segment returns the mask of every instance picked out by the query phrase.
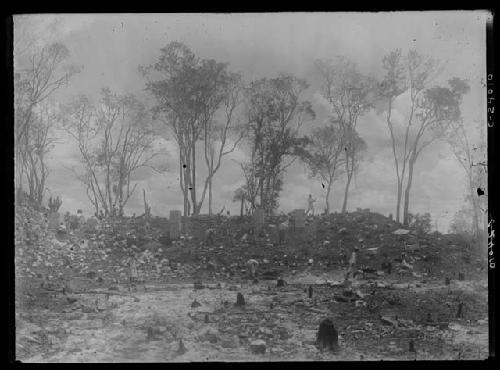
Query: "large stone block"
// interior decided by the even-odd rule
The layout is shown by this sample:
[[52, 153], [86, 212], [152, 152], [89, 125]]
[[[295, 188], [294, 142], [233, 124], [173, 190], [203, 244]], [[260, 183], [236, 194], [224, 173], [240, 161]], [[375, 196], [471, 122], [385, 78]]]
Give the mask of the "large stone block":
[[180, 237], [181, 227], [181, 222], [182, 216], [181, 211], [177, 210], [172, 210], [171, 212], [170, 210], [169, 225], [169, 230], [170, 238], [172, 239], [176, 239]]
[[256, 209], [253, 214], [252, 218], [252, 222], [254, 231], [255, 234], [259, 234], [262, 230], [264, 226], [265, 220], [265, 214], [263, 209]]
[[293, 211], [293, 224], [295, 229], [301, 229], [305, 228], [306, 216], [304, 209], [297, 209]]

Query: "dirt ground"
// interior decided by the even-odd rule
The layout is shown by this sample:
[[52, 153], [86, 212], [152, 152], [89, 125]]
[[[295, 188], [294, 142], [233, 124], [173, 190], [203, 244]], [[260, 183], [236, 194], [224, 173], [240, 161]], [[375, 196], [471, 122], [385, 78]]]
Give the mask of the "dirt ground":
[[[487, 281], [453, 281], [448, 286], [438, 282], [404, 281], [384, 279], [383, 284], [364, 280], [353, 280], [352, 289], [356, 298], [346, 302], [337, 300], [346, 288], [340, 285], [342, 270], [330, 274], [309, 272], [284, 277], [288, 284], [277, 289], [275, 280], [243, 283], [205, 283], [204, 289], [194, 289], [192, 283], [176, 284], [146, 284], [146, 291], [141, 285], [129, 292], [125, 285], [116, 286], [117, 290], [102, 289], [103, 293], [70, 294], [54, 293], [54, 298], [62, 303], [57, 307], [16, 310], [16, 357], [23, 362], [169, 362], [210, 361], [311, 361], [449, 359], [484, 359], [488, 357]], [[327, 317], [332, 318], [339, 333], [339, 352], [320, 352], [314, 344], [320, 321]], [[253, 353], [251, 343], [259, 339], [265, 340], [265, 353]], [[244, 295], [246, 305], [240, 309], [234, 305], [238, 291]], [[464, 303], [462, 319], [455, 317], [459, 301]], [[309, 298], [307, 288], [313, 286], [313, 298]], [[410, 352], [410, 341], [413, 341], [415, 351]]]
[[[148, 224], [142, 219], [106, 220], [92, 230], [82, 226], [61, 236], [48, 228], [45, 218], [40, 212], [26, 206], [16, 210], [16, 359], [25, 362], [178, 362], [201, 361], [297, 361], [488, 359], [488, 309], [486, 273], [482, 257], [475, 254], [467, 243], [453, 235], [434, 234], [398, 236], [394, 233], [402, 226], [383, 215], [367, 212], [320, 216], [309, 219], [308, 236], [290, 230], [285, 244], [275, 243], [276, 230], [270, 224], [264, 236], [248, 241], [248, 219], [217, 219], [215, 239], [210, 243], [202, 238], [208, 225], [201, 223], [188, 235], [177, 240], [170, 240], [163, 235], [165, 224]], [[320, 351], [316, 345], [316, 337], [321, 321], [331, 318], [338, 333], [339, 348], [336, 352]], [[363, 238], [367, 247], [359, 255], [358, 268], [366, 272], [351, 279], [349, 284], [344, 281], [347, 264], [341, 257], [340, 241], [347, 257]], [[139, 256], [138, 276], [146, 282], [128, 291], [126, 260], [133, 255]], [[254, 257], [260, 261], [257, 283], [248, 279], [247, 260]], [[380, 268], [385, 256], [393, 262], [393, 272], [387, 276]], [[401, 255], [404, 250], [412, 268], [403, 270]], [[242, 293], [246, 303], [243, 307], [235, 307], [238, 293]], [[284, 287], [276, 287], [279, 276], [287, 282]], [[202, 287], [193, 283], [201, 279]]]

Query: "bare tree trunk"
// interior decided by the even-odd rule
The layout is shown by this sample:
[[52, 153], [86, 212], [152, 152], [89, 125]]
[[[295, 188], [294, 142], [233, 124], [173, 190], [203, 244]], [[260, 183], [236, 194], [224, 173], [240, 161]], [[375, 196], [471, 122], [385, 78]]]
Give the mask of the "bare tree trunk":
[[488, 246], [489, 228], [488, 230], [489, 224], [489, 213], [487, 208], [484, 212], [483, 217], [483, 224], [484, 230], [482, 230], [481, 235], [480, 241], [478, 243], [478, 249], [481, 254], [484, 253], [488, 253]]
[[330, 180], [327, 187], [326, 200], [326, 213], [329, 214], [330, 212], [330, 201], [329, 199], [331, 191], [332, 183], [334, 181]]
[[209, 199], [208, 198], [209, 203], [208, 205], [209, 211], [209, 215], [212, 215], [212, 177], [210, 174], [209, 185], [208, 183]]
[[345, 213], [347, 210], [347, 205], [349, 189], [353, 174], [352, 171], [349, 171], [347, 175], [347, 180], [345, 188], [343, 204], [342, 209], [342, 213]]
[[191, 195], [193, 207], [193, 214], [196, 214], [195, 215], [199, 213], [199, 206], [197, 206], [196, 187], [196, 157], [195, 159], [196, 153], [196, 144], [193, 138], [192, 151], [192, 161], [191, 174], [192, 172], [191, 179]]
[[396, 140], [394, 136], [391, 119], [392, 107], [392, 98], [389, 98], [388, 105], [388, 111], [386, 119], [390, 133], [393, 154], [396, 172], [397, 178], [397, 194], [396, 217], [396, 222], [400, 223], [400, 213], [402, 193], [402, 188], [403, 184], [402, 184], [404, 177], [404, 170], [402, 176], [400, 176], [399, 169], [398, 159], [396, 151]]
[[[187, 197], [187, 187], [185, 177], [185, 172], [186, 172], [183, 166], [184, 164], [182, 159], [184, 158], [184, 154], [182, 153], [182, 149], [180, 150], [179, 163], [179, 182], [180, 186], [183, 196], [183, 217], [184, 215], [183, 221], [188, 216]], [[183, 231], [185, 227], [184, 222], [182, 223]]]
[[400, 213], [401, 205], [402, 193], [402, 189], [403, 185], [401, 180], [399, 178], [398, 180], [397, 196], [396, 215], [396, 222], [400, 223]]
[[476, 197], [478, 196], [476, 192], [475, 191], [472, 180], [472, 175], [471, 173], [469, 183], [470, 183], [469, 187], [472, 206], [473, 210], [474, 220], [473, 219], [474, 225], [474, 232], [476, 239], [478, 239], [480, 235], [479, 216], [479, 206], [478, 201]]
[[409, 205], [411, 186], [412, 186], [413, 174], [414, 167], [416, 160], [416, 156], [412, 155], [409, 162], [409, 168], [407, 184], [405, 191], [404, 203], [403, 224], [407, 226], [408, 226], [409, 222]]
[[213, 152], [211, 152], [210, 159], [209, 164], [210, 162], [209, 175], [209, 185], [208, 183], [209, 189], [209, 205], [208, 203], [209, 211], [209, 215], [212, 215], [212, 198], [213, 200], [212, 192], [212, 188], [214, 172], [214, 156]]

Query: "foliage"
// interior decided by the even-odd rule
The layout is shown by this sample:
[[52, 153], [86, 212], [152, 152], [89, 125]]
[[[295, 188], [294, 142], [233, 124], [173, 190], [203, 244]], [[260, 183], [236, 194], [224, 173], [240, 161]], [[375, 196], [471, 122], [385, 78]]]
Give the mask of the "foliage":
[[[474, 235], [479, 236], [481, 229], [484, 228], [485, 216], [487, 208], [487, 191], [481, 198], [477, 194], [477, 188], [486, 189], [487, 187], [486, 141], [484, 135], [485, 129], [481, 125], [479, 119], [477, 127], [480, 137], [472, 141], [464, 123], [462, 119], [455, 121], [450, 125], [445, 133], [445, 138], [456, 159], [462, 167], [467, 177], [467, 181], [466, 202], [469, 203], [473, 213], [471, 218], [474, 223]], [[465, 89], [456, 78], [454, 82], [450, 81], [450, 86], [459, 85], [454, 89], [463, 91]]]
[[[304, 122], [314, 119], [315, 115], [310, 102], [301, 100], [301, 95], [309, 87], [305, 81], [290, 75], [281, 75], [278, 77], [269, 79], [265, 78], [252, 82], [245, 92], [245, 113], [249, 127], [248, 143], [251, 151], [249, 163], [245, 164], [243, 168], [247, 179], [247, 188], [250, 192], [249, 197], [252, 207], [256, 207], [255, 200], [259, 196], [260, 204], [269, 215], [278, 207], [278, 199], [282, 186], [282, 177], [286, 169], [297, 158], [303, 154], [308, 141], [306, 137], [300, 135], [299, 130]], [[287, 157], [291, 160], [286, 162]]]
[[342, 212], [346, 212], [349, 189], [352, 178], [357, 169], [361, 158], [360, 153], [366, 150], [366, 144], [359, 136], [356, 130], [358, 119], [372, 107], [376, 94], [376, 82], [372, 79], [360, 73], [354, 63], [345, 57], [340, 57], [333, 61], [317, 61], [317, 67], [324, 81], [321, 87], [321, 93], [330, 104], [332, 111], [333, 119], [337, 121], [343, 132], [344, 159], [343, 163], [347, 177]]
[[51, 212], [58, 212], [58, 211], [62, 204], [62, 200], [61, 200], [58, 195], [56, 198], [52, 198], [52, 195], [49, 199], [48, 204], [48, 206]]
[[15, 56], [16, 69], [14, 75], [14, 115], [16, 187], [21, 189], [26, 181], [28, 196], [39, 206], [42, 204], [48, 172], [46, 161], [46, 154], [51, 150], [54, 140], [51, 132], [55, 122], [53, 109], [48, 105], [48, 98], [57, 90], [66, 85], [71, 77], [80, 71], [78, 67], [66, 64], [70, 54], [68, 49], [61, 43], [53, 43], [40, 48], [32, 48], [31, 45]]
[[469, 207], [464, 206], [464, 207], [456, 212], [450, 225], [449, 232], [461, 235], [470, 237], [474, 234], [473, 215], [473, 208]]
[[[233, 151], [239, 139], [237, 138], [232, 148], [226, 140], [228, 133], [233, 125], [233, 111], [238, 102], [240, 75], [228, 72], [228, 65], [211, 59], [200, 59], [184, 43], [172, 42], [160, 50], [157, 62], [147, 67], [140, 67], [140, 70], [148, 80], [146, 88], [156, 99], [157, 104], [154, 109], [155, 116], [170, 129], [179, 148], [179, 183], [184, 197], [184, 214], [187, 215], [191, 206], [195, 214], [199, 213], [208, 187], [210, 200], [209, 208], [211, 209], [211, 186], [214, 175], [220, 167], [221, 157]], [[204, 141], [204, 155], [208, 172], [200, 201], [197, 197], [196, 149], [199, 139]], [[221, 123], [217, 123], [218, 114], [222, 116]], [[216, 141], [220, 142], [217, 149]]]
[[55, 142], [54, 127], [57, 120], [53, 107], [49, 106], [45, 103], [43, 103], [34, 108], [22, 142], [17, 145], [16, 149], [18, 152], [17, 159], [17, 163], [19, 171], [18, 184], [20, 187], [25, 182], [29, 197], [39, 208], [42, 204], [44, 195], [46, 189], [45, 186], [49, 173], [49, 169], [46, 162], [46, 156], [52, 150]]
[[65, 85], [74, 74], [78, 73], [81, 69], [73, 65], [65, 65], [64, 62], [69, 58], [70, 54], [66, 46], [60, 43], [54, 43], [44, 46], [39, 50], [35, 50], [29, 55], [25, 67], [19, 66], [14, 75], [15, 97], [14, 101], [15, 105], [15, 121], [16, 143], [20, 143], [25, 136], [29, 127], [34, 108], [53, 94], [56, 90]]
[[232, 200], [234, 202], [240, 202], [240, 216], [243, 216], [244, 214], [244, 206], [246, 199], [246, 191], [244, 187], [239, 187], [241, 188], [236, 189]]
[[[387, 102], [387, 114], [386, 119], [390, 135], [397, 179], [397, 189], [396, 222], [400, 221], [400, 210], [403, 193], [403, 187], [406, 180], [404, 192], [403, 224], [409, 224], [409, 202], [415, 164], [421, 152], [437, 139], [442, 139], [450, 126], [461, 118], [460, 107], [463, 95], [469, 90], [466, 82], [456, 78], [449, 80], [448, 87], [438, 86], [429, 87], [432, 82], [442, 69], [439, 61], [427, 56], [423, 55], [412, 49], [404, 56], [399, 48], [387, 54], [383, 59], [383, 67], [386, 73], [378, 89], [379, 96]], [[392, 116], [394, 100], [404, 94], [407, 93], [409, 113], [405, 123], [404, 136], [397, 138]]]
[[337, 121], [331, 120], [329, 124], [313, 129], [309, 138], [309, 142], [304, 153], [301, 157], [302, 161], [308, 166], [310, 177], [318, 178], [326, 184], [327, 191], [326, 196], [326, 208], [328, 213], [330, 210], [329, 196], [333, 182], [343, 173], [345, 160], [343, 155], [345, 146], [345, 140], [344, 131]]
[[431, 232], [432, 228], [431, 216], [430, 213], [418, 214], [413, 215], [413, 214], [409, 213], [409, 226], [410, 227], [416, 230], [418, 236], [423, 236], [421, 235], [427, 234]]
[[102, 89], [100, 99], [96, 105], [87, 96], [81, 95], [75, 98], [63, 108], [64, 129], [73, 137], [78, 146], [84, 171], [77, 175], [80, 180], [86, 187], [87, 195], [97, 214], [103, 209], [105, 216], [123, 216], [124, 207], [136, 189], [137, 184], [133, 184], [131, 176], [138, 168], [146, 166], [152, 158], [163, 153], [151, 153], [154, 140], [151, 118], [144, 104], [131, 94], [116, 94], [107, 89]]

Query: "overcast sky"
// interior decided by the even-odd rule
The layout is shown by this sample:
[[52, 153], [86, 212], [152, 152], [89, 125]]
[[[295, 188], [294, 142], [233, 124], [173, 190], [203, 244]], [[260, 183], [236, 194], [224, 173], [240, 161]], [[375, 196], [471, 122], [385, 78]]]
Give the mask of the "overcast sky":
[[[362, 73], [381, 77], [381, 61], [384, 54], [396, 48], [415, 48], [420, 52], [440, 59], [446, 66], [436, 83], [443, 83], [455, 76], [468, 80], [472, 90], [464, 99], [462, 108], [464, 119], [473, 137], [477, 134], [473, 121], [484, 121], [485, 101], [485, 22], [488, 15], [484, 12], [397, 12], [393, 13], [311, 13], [191, 15], [49, 15], [19, 17], [14, 20], [36, 34], [38, 43], [62, 41], [71, 52], [71, 63], [83, 65], [84, 70], [54, 97], [59, 103], [73, 95], [83, 93], [97, 98], [101, 88], [108, 87], [117, 92], [131, 92], [153, 102], [151, 97], [144, 91], [144, 80], [138, 71], [138, 66], [152, 64], [159, 54], [159, 49], [172, 41], [182, 41], [200, 57], [228, 62], [231, 70], [242, 73], [246, 81], [262, 77], [273, 77], [282, 71], [306, 79], [311, 85], [305, 96], [313, 103], [318, 118], [312, 125], [319, 125], [327, 118], [328, 106], [318, 93], [320, 81], [314, 67], [315, 60], [346, 56], [356, 63]], [[350, 189], [349, 209], [366, 208], [385, 214], [394, 213], [396, 180], [389, 135], [383, 110], [371, 110], [358, 122], [358, 131], [369, 147]], [[461, 207], [466, 188], [463, 170], [454, 158], [446, 143], [436, 142], [425, 150], [417, 162], [410, 207], [412, 213], [430, 212], [441, 231], [447, 231], [450, 218]], [[178, 157], [174, 143], [164, 143], [171, 171], [161, 175], [148, 170], [137, 173], [135, 179], [140, 182], [137, 194], [129, 201], [127, 212], [143, 213], [142, 188], [146, 189], [154, 215], [167, 215], [170, 209], [182, 209], [182, 201], [175, 164]], [[74, 144], [62, 134], [48, 161], [51, 172], [47, 185], [51, 192], [63, 197], [62, 211], [81, 208], [89, 214], [91, 210], [84, 191], [69, 169], [78, 165], [79, 155]], [[309, 178], [302, 164], [296, 162], [288, 171], [280, 198], [280, 210], [287, 211], [308, 206], [306, 200], [309, 193], [318, 198], [317, 208], [324, 208], [324, 192], [319, 181]], [[224, 206], [234, 214], [239, 213], [239, 205], [232, 202], [234, 190], [244, 183], [237, 161], [244, 161], [246, 154], [245, 145], [240, 145], [235, 152], [224, 158], [222, 166], [215, 179], [214, 210], [218, 211]], [[345, 185], [340, 181], [334, 184], [332, 199], [333, 211], [340, 209]], [[405, 117], [405, 102], [402, 96], [396, 108], [395, 119], [403, 122]]]

